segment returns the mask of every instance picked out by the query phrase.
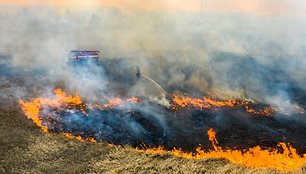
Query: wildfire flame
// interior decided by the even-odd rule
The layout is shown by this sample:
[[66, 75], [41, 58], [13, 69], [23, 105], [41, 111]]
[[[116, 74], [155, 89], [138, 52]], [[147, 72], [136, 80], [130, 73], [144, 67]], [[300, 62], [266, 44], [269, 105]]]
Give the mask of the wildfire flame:
[[70, 104], [70, 106], [77, 106], [82, 104], [82, 102], [80, 98], [76, 92], [75, 96], [69, 95], [67, 97], [65, 92], [64, 92], [60, 89], [56, 89], [54, 92], [56, 97], [51, 99], [45, 98], [37, 98], [30, 102], [25, 102], [21, 100], [20, 99], [20, 103], [24, 112], [28, 119], [31, 119], [38, 126], [44, 131], [46, 132], [48, 131], [48, 127], [47, 127], [42, 124], [42, 120], [39, 117], [39, 113], [40, 109], [47, 105], [50, 106], [56, 107], [60, 107], [61, 105]]
[[202, 110], [212, 108], [230, 107], [234, 107], [238, 108], [239, 107], [243, 107], [247, 113], [249, 113], [255, 115], [268, 116], [272, 116], [276, 111], [275, 109], [268, 107], [261, 109], [257, 111], [249, 106], [251, 103], [248, 101], [244, 101], [238, 100], [234, 98], [229, 100], [217, 100], [207, 97], [203, 97], [203, 99], [199, 98], [183, 97], [184, 96], [173, 95], [173, 100], [172, 98], [173, 103], [172, 108], [174, 110], [178, 110], [181, 108], [186, 108], [190, 109], [193, 108]]
[[196, 153], [185, 152], [180, 149], [175, 148], [169, 152], [162, 147], [142, 149], [137, 149], [137, 151], [152, 154], [157, 154], [161, 155], [165, 154], [169, 154], [173, 155], [177, 157], [189, 159], [200, 160], [204, 159], [211, 158], [227, 159], [233, 163], [242, 165], [250, 167], [261, 168], [272, 168], [287, 172], [297, 170], [301, 168], [306, 165], [306, 154], [299, 156], [296, 151], [296, 149], [287, 144], [282, 142], [278, 144], [279, 150], [276, 148], [267, 149], [263, 149], [259, 146], [243, 150], [222, 149], [222, 147], [218, 146], [218, 142], [216, 138], [216, 133], [213, 129], [209, 129], [207, 133], [209, 138], [209, 140], [212, 144], [214, 150], [204, 150], [200, 147], [196, 148]]
[[223, 107], [227, 106], [228, 107], [232, 107], [236, 105], [240, 104], [237, 100], [233, 99], [234, 100], [223, 101], [219, 101], [204, 97], [203, 99], [199, 98], [181, 97], [177, 95], [173, 95], [173, 101], [175, 105], [175, 106], [172, 107], [175, 109], [180, 109], [177, 107], [194, 107], [200, 109], [205, 109], [213, 107]]
[[[263, 149], [259, 146], [243, 150], [224, 149], [218, 145], [218, 141], [216, 137], [216, 133], [213, 129], [209, 129], [207, 133], [213, 148], [213, 150], [204, 150], [200, 147], [196, 148], [194, 153], [186, 152], [179, 148], [175, 148], [171, 151], [167, 151], [162, 147], [139, 149], [136, 151], [154, 154], [161, 154], [169, 153], [175, 156], [183, 158], [198, 160], [209, 158], [221, 158], [226, 159], [234, 163], [250, 167], [268, 168], [272, 168], [284, 171], [291, 171], [296, 170], [306, 165], [306, 153], [302, 156], [296, 153], [296, 149], [285, 143], [281, 142], [279, 143], [277, 148]], [[55, 89], [55, 97], [51, 98], [37, 98], [29, 102], [20, 101], [21, 107], [28, 119], [30, 119], [45, 132], [48, 132], [48, 127], [44, 124], [40, 117], [40, 110], [47, 106], [49, 107], [60, 108], [64, 107], [73, 108], [77, 108], [85, 112], [87, 107], [91, 108], [83, 104], [77, 93], [74, 96], [68, 95], [60, 89]], [[246, 112], [263, 115], [272, 115], [274, 109], [268, 108], [258, 111], [256, 111], [248, 106], [249, 102], [243, 102], [235, 99], [224, 101], [203, 97], [203, 99], [198, 98], [180, 97], [174, 94], [172, 104], [172, 109], [176, 111], [181, 108], [190, 108], [205, 109], [215, 107], [215, 108], [226, 107], [244, 107]], [[141, 101], [136, 98], [124, 99], [116, 98], [114, 99], [108, 99], [107, 103], [102, 105], [95, 105], [92, 107], [103, 108], [110, 108], [115, 106], [124, 107], [125, 103], [136, 103]], [[80, 136], [75, 136], [69, 133], [63, 132], [64, 136], [68, 138], [73, 138], [81, 141], [98, 142], [92, 138], [84, 138]]]
[[[23, 100], [20, 100], [20, 103], [24, 112], [28, 119], [32, 119], [35, 124], [41, 128], [46, 132], [48, 131], [48, 127], [44, 126], [39, 116], [39, 111], [45, 106], [50, 106], [56, 108], [63, 106], [75, 107], [79, 107], [82, 111], [86, 108], [82, 103], [81, 99], [76, 92], [75, 96], [70, 95], [66, 95], [64, 91], [60, 89], [56, 89], [54, 92], [56, 97], [50, 99], [48, 98], [37, 98], [32, 101], [28, 102], [24, 102]], [[204, 97], [203, 99], [186, 97], [181, 97], [177, 95], [173, 95], [173, 104], [171, 108], [174, 110], [185, 107], [189, 108], [193, 107], [199, 109], [205, 109], [215, 107], [236, 107], [243, 106], [246, 108], [246, 112], [260, 115], [271, 116], [274, 111], [272, 108], [266, 108], [260, 111], [256, 111], [248, 106], [248, 102], [243, 102], [235, 99], [222, 101]], [[119, 106], [124, 107], [124, 103], [135, 103], [140, 102], [138, 98], [133, 97], [133, 98], [124, 99], [118, 98], [108, 99], [107, 103], [103, 105], [96, 105], [93, 107], [100, 108], [110, 108], [115, 106]]]
[[[78, 108], [83, 111], [84, 111], [86, 106], [82, 103], [81, 99], [78, 94], [79, 93], [75, 93], [75, 96], [70, 95], [66, 95], [64, 91], [60, 89], [57, 89], [54, 91], [55, 97], [50, 99], [48, 98], [37, 98], [32, 101], [28, 102], [25, 102], [22, 100], [19, 102], [23, 111], [27, 117], [29, 119], [33, 120], [34, 123], [43, 130], [43, 131], [48, 132], [48, 127], [42, 124], [42, 121], [40, 117], [39, 119], [39, 112], [43, 107], [47, 106], [55, 108], [60, 108], [65, 106], [69, 106], [71, 108]], [[124, 100], [125, 99], [115, 98], [113, 99], [108, 99], [107, 103], [103, 105], [95, 105], [91, 108], [110, 108], [116, 106], [123, 106], [123, 104], [128, 102], [130, 103], [134, 103], [138, 102], [138, 98], [131, 98]], [[82, 139], [79, 137], [73, 137], [73, 135], [69, 134], [65, 134], [66, 137], [71, 138]], [[93, 142], [92, 141], [94, 140], [88, 139], [84, 139], [84, 140]]]

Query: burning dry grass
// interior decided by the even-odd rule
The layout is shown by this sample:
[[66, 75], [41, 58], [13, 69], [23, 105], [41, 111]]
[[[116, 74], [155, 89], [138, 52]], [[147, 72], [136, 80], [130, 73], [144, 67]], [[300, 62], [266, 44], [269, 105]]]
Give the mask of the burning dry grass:
[[[273, 169], [263, 169], [249, 168], [244, 166], [233, 164], [227, 160], [219, 159], [207, 159], [199, 160], [179, 158], [174, 156], [169, 152], [158, 154], [154, 154], [139, 152], [129, 147], [115, 146], [110, 146], [104, 143], [96, 143], [84, 142], [73, 139], [67, 139], [65, 135], [47, 134], [39, 130], [35, 124], [28, 121], [18, 109], [16, 100], [7, 99], [5, 105], [1, 103], [0, 112], [0, 116], [1, 120], [0, 125], [0, 173], [283, 173]], [[293, 173], [302, 173], [306, 170], [300, 169]]]
[[[46, 134], [39, 130], [34, 124], [29, 122], [24, 119], [22, 114], [18, 111], [2, 112], [0, 114], [1, 119], [0, 130], [1, 132], [0, 137], [1, 147], [0, 155], [1, 161], [0, 173], [283, 173], [270, 169], [257, 169], [244, 167], [239, 165], [235, 165], [225, 160], [217, 159], [191, 160], [175, 157], [167, 153], [162, 155], [154, 154], [141, 153], [131, 149], [129, 147], [113, 146], [103, 143], [95, 143], [83, 142], [76, 140], [68, 139], [64, 136], [58, 136], [54, 134]], [[294, 173], [302, 173], [302, 170], [299, 170]]]
[[[1, 146], [1, 163], [0, 172], [3, 173], [280, 173], [271, 169], [266, 170], [249, 168], [232, 164], [224, 160], [215, 160], [211, 159], [199, 160], [190, 160], [174, 157], [169, 154], [159, 155], [153, 155], [145, 153], [140, 153], [133, 150], [128, 147], [114, 146], [110, 146], [104, 143], [91, 143], [68, 139], [63, 136], [58, 136], [54, 134], [46, 134], [38, 130], [34, 124], [27, 124], [18, 111], [11, 112], [1, 112]], [[300, 173], [303, 171], [298, 171], [296, 173]]]
[[263, 108], [257, 111], [249, 106], [251, 104], [255, 104], [251, 102], [239, 100], [234, 98], [229, 100], [218, 100], [211, 98], [204, 97], [202, 98], [198, 98], [182, 97], [177, 95], [173, 95], [173, 100], [174, 106], [173, 104], [172, 109], [177, 110], [181, 108], [193, 108], [200, 109], [200, 110], [212, 108], [229, 107], [233, 108], [234, 107], [244, 107], [246, 112], [247, 112], [254, 115], [267, 116], [271, 116], [277, 111], [273, 108], [269, 107]]
[[[282, 142], [279, 143], [279, 149], [273, 148], [266, 150], [263, 149], [259, 146], [243, 150], [223, 150], [222, 147], [218, 146], [218, 142], [216, 138], [216, 132], [211, 129], [208, 132], [209, 141], [212, 143], [214, 150], [202, 150], [199, 146], [196, 150], [196, 153], [190, 153], [184, 152], [180, 149], [175, 149], [171, 151], [167, 151], [162, 148], [157, 148], [141, 150], [136, 150], [139, 152], [143, 152], [156, 155], [168, 155], [170, 154], [174, 156], [191, 160], [200, 160], [214, 158], [226, 159], [236, 164], [240, 164], [248, 167], [271, 168], [277, 169], [283, 171], [295, 171], [301, 169], [306, 163], [306, 155], [302, 156], [296, 153], [296, 149]], [[67, 95], [61, 90], [57, 89], [55, 92], [55, 98], [47, 99], [49, 98], [38, 98], [30, 102], [26, 102], [20, 101], [21, 106], [27, 117], [31, 120], [44, 131], [48, 132], [48, 126], [42, 124], [42, 119], [40, 115], [40, 109], [51, 106], [60, 110], [68, 106], [70, 108], [79, 108], [79, 110], [86, 113], [85, 108], [86, 106], [82, 104], [80, 97], [76, 94], [75, 96]], [[246, 104], [235, 100], [225, 101], [217, 101], [210, 99], [204, 98], [204, 100], [187, 98], [179, 98], [174, 95], [174, 103], [178, 104], [181, 107], [186, 107], [190, 106], [200, 107], [200, 109], [214, 107], [233, 107], [236, 105], [247, 105]], [[137, 102], [136, 98], [124, 100], [122, 99], [117, 99], [109, 100], [105, 106], [100, 106], [98, 107], [106, 108], [111, 107], [114, 105], [124, 106], [124, 102]], [[72, 138], [83, 141], [96, 142], [96, 140], [92, 138], [83, 138], [79, 135], [75, 136], [66, 132], [62, 132], [66, 138]], [[40, 148], [34, 147], [31, 149], [38, 149]], [[53, 113], [47, 113], [48, 115]]]
[[[174, 149], [168, 152], [170, 154], [177, 157], [188, 159], [200, 160], [213, 158], [226, 159], [236, 164], [240, 164], [245, 166], [261, 168], [274, 168], [283, 171], [295, 171], [305, 166], [306, 160], [306, 154], [304, 157], [300, 157], [296, 152], [296, 150], [290, 146], [283, 143], [279, 143], [279, 145], [283, 151], [281, 154], [277, 149], [264, 150], [259, 146], [242, 151], [236, 150], [223, 150], [222, 147], [218, 146], [218, 142], [216, 138], [216, 134], [214, 130], [210, 129], [208, 132], [209, 139], [212, 143], [214, 150], [205, 151], [200, 148], [196, 148], [196, 153], [191, 153], [185, 152], [180, 149]], [[160, 148], [151, 148], [143, 150], [138, 150], [141, 152], [145, 152], [151, 154], [163, 154], [168, 153], [164, 149], [159, 147]]]

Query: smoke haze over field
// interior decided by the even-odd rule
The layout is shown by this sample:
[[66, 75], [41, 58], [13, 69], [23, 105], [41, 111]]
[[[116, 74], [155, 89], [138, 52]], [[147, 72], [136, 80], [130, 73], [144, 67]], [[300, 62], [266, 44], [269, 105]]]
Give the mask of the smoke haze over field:
[[175, 12], [179, 11], [198, 12], [202, 10], [208, 11], [223, 12], [238, 12], [254, 14], [258, 15], [277, 14], [277, 15], [284, 14], [305, 14], [305, 2], [302, 0], [295, 0], [294, 2], [289, 0], [251, 0], [247, 1], [241, 0], [193, 0], [186, 1], [182, 0], [153, 0], [155, 1], [147, 0], [111, 0], [113, 1], [105, 0], [88, 0], [84, 1], [80, 0], [33, 0], [2, 0], [0, 3], [2, 5], [11, 5], [34, 6], [51, 6], [56, 8], [60, 7], [64, 7], [72, 9], [95, 9], [98, 7], [111, 7], [127, 9], [132, 10], [141, 10], [164, 11], [168, 11]]
[[[268, 103], [284, 112], [292, 112], [305, 102], [306, 63], [305, 54], [306, 25], [304, 19], [298, 15], [256, 15], [244, 13], [221, 12], [212, 12], [201, 14], [197, 12], [138, 11], [106, 7], [97, 7], [77, 11], [70, 8], [64, 8], [60, 10], [51, 6], [39, 6], [23, 7], [9, 6], [14, 9], [14, 13], [4, 13], [0, 16], [1, 20], [0, 35], [1, 33], [0, 48], [1, 53], [10, 59], [11, 65], [27, 69], [40, 68], [47, 71], [48, 75], [52, 81], [63, 81], [79, 91], [89, 91], [96, 88], [99, 93], [106, 93], [104, 90], [109, 80], [104, 73], [104, 70], [97, 70], [101, 76], [91, 78], [93, 83], [74, 77], [66, 63], [66, 54], [73, 49], [98, 49], [102, 51], [103, 61], [119, 61], [111, 64], [107, 68], [110, 73], [117, 75], [134, 74], [136, 65], [140, 66], [143, 73], [155, 80], [169, 92], [179, 91], [199, 96], [212, 93], [221, 97], [233, 97], [250, 98]], [[297, 3], [305, 4], [299, 1], [292, 5], [297, 6]], [[89, 85], [80, 85], [85, 83]], [[126, 77], [130, 79], [134, 77]]]
[[[306, 3], [301, 0], [290, 1], [286, 0], [205, 0], [206, 4], [201, 12], [200, 0], [185, 1], [181, 0], [47, 0], [0, 0], [0, 118], [0, 173], [53, 173], [65, 171], [69, 173], [141, 172], [146, 173], [161, 171], [160, 173], [197, 172], [262, 172], [268, 168], [297, 170], [306, 165], [306, 42]], [[161, 147], [165, 147], [165, 155], [161, 154], [149, 155], [136, 152], [134, 148]], [[87, 51], [92, 60], [85, 59], [77, 60], [70, 50], [100, 50], [100, 60], [96, 61], [97, 51]], [[226, 154], [218, 165], [212, 165], [214, 160], [206, 159], [207, 152], [214, 154]], [[188, 160], [172, 158], [171, 153], [183, 158], [177, 148], [186, 153]], [[189, 152], [193, 152], [193, 159], [200, 159], [199, 155], [205, 158], [199, 162], [190, 159]], [[251, 167], [265, 167], [261, 170], [250, 170], [240, 165]], [[239, 164], [235, 168], [229, 167], [231, 162]], [[77, 142], [66, 138], [75, 138], [83, 142]], [[205, 150], [204, 155], [198, 148]], [[296, 172], [305, 171], [305, 167]], [[272, 173], [278, 172], [268, 169]], [[230, 162], [224, 162], [227, 158]]]

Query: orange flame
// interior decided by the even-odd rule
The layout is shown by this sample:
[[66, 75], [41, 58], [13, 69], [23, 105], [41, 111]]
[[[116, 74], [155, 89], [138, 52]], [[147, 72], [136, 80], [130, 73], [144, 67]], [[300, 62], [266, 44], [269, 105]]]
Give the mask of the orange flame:
[[274, 112], [275, 113], [276, 111], [274, 109], [267, 107], [258, 111], [256, 111], [252, 108], [248, 107], [250, 106], [245, 106], [246, 112], [253, 114], [265, 116], [272, 116]]
[[298, 155], [295, 148], [291, 147], [291, 146], [281, 142], [278, 146], [282, 149], [283, 152], [281, 152], [275, 148], [276, 149], [271, 149], [265, 150], [258, 146], [251, 148], [243, 150], [229, 150], [231, 149], [224, 150], [219, 146], [216, 137], [216, 133], [213, 129], [209, 129], [208, 132], [209, 140], [212, 144], [214, 150], [210, 150], [206, 151], [202, 150], [201, 147], [196, 148], [196, 153], [185, 152], [180, 149], [174, 149], [170, 151], [166, 150], [162, 147], [143, 149], [137, 149], [137, 151], [152, 154], [157, 154], [161, 155], [169, 153], [177, 157], [189, 159], [200, 160], [204, 159], [211, 158], [227, 159], [233, 163], [243, 165], [248, 167], [265, 168], [272, 168], [277, 169], [283, 171], [294, 171], [299, 169], [306, 165], [306, 153], [302, 156]]
[[178, 107], [189, 107], [187, 108], [194, 107], [200, 109], [205, 109], [213, 107], [233, 107], [237, 105], [242, 105], [243, 103], [235, 99], [229, 100], [223, 100], [225, 101], [211, 99], [211, 98], [204, 97], [203, 99], [199, 98], [181, 97], [180, 97], [177, 95], [173, 95], [173, 103], [178, 106], [174, 106], [173, 109], [178, 109]]
[[73, 106], [79, 105], [82, 103], [80, 98], [77, 93], [73, 96], [69, 95], [67, 97], [65, 91], [64, 93], [61, 89], [57, 89], [53, 92], [55, 93], [55, 98], [51, 99], [45, 98], [37, 98], [34, 100], [30, 102], [25, 102], [21, 100], [20, 100], [19, 104], [20, 102], [21, 107], [28, 119], [32, 119], [35, 124], [40, 127], [43, 131], [47, 132], [48, 130], [48, 128], [46, 126], [42, 125], [42, 121], [39, 117], [39, 112], [42, 107], [46, 105], [58, 107], [65, 103], [68, 103], [72, 105]]
[[[64, 91], [60, 89], [57, 89], [54, 91], [55, 97], [51, 98], [52, 99], [46, 98], [37, 98], [32, 101], [28, 102], [24, 102], [23, 100], [20, 100], [19, 104], [20, 103], [22, 111], [24, 112], [28, 119], [31, 119], [36, 125], [40, 127], [43, 131], [48, 132], [48, 127], [47, 127], [42, 124], [42, 120], [39, 117], [39, 113], [42, 108], [46, 106], [51, 106], [55, 108], [59, 108], [63, 106], [67, 106], [71, 107], [80, 108], [81, 112], [85, 110], [85, 105], [82, 105], [82, 103], [81, 99], [78, 95], [77, 92], [74, 96], [70, 95], [67, 95]], [[138, 98], [133, 98], [125, 99], [115, 98], [113, 99], [109, 99], [107, 104], [103, 105], [106, 109], [108, 106], [108, 108], [116, 106], [123, 106], [124, 103], [136, 103], [139, 101]], [[94, 107], [99, 108], [104, 108], [99, 105], [94, 105]], [[75, 137], [73, 138], [80, 139], [76, 137]]]
[[256, 111], [252, 108], [247, 105], [251, 104], [247, 101], [244, 101], [238, 100], [234, 98], [229, 100], [216, 100], [211, 98], [205, 97], [202, 98], [204, 99], [198, 98], [194, 98], [178, 96], [179, 95], [173, 95], [173, 104], [172, 108], [173, 110], [177, 110], [181, 108], [186, 108], [190, 109], [191, 108], [202, 109], [200, 110], [212, 108], [231, 107], [244, 107], [246, 112], [252, 114], [257, 115], [268, 116], [272, 116], [276, 111], [275, 109], [268, 107], [262, 109], [258, 111]]
[[86, 141], [94, 143], [98, 142], [93, 138], [84, 138], [78, 135], [79, 136], [75, 136], [69, 133], [63, 133], [66, 138], [72, 139], [76, 139], [80, 141]]
[[[263, 149], [259, 146], [243, 150], [222, 149], [222, 147], [218, 146], [218, 141], [216, 137], [216, 132], [212, 129], [207, 131], [209, 140], [212, 144], [214, 150], [204, 150], [198, 147], [194, 153], [181, 151], [182, 149], [175, 148], [170, 151], [165, 150], [163, 147], [151, 148], [142, 149], [142, 150], [137, 149], [137, 151], [153, 154], [162, 154], [169, 153], [175, 156], [183, 158], [199, 160], [209, 158], [224, 158], [234, 163], [250, 167], [268, 168], [272, 168], [284, 171], [294, 171], [306, 165], [306, 153], [302, 156], [297, 154], [296, 149], [282, 142], [278, 144], [279, 148]], [[39, 116], [39, 112], [43, 107], [48, 106], [58, 107], [65, 106], [77, 107], [84, 111], [85, 106], [76, 92], [75, 96], [68, 95], [60, 89], [56, 89], [54, 92], [56, 97], [50, 99], [46, 98], [38, 98], [28, 102], [20, 101], [21, 107], [28, 119], [30, 119], [45, 132], [48, 132], [48, 127], [43, 125], [42, 121]], [[173, 98], [173, 102], [177, 105], [172, 108], [177, 109], [180, 107], [196, 107], [202, 109], [213, 107], [226, 107], [245, 106], [246, 111], [252, 113], [260, 112], [269, 115], [272, 111], [265, 109], [261, 111], [255, 111], [254, 109], [247, 107], [248, 103], [235, 100], [236, 99], [225, 101], [218, 101], [204, 97], [203, 99], [195, 99], [187, 97], [179, 97], [175, 95]], [[111, 107], [120, 105], [125, 102], [129, 102], [134, 103], [140, 101], [136, 98], [124, 99], [115, 98], [117, 99], [109, 99], [108, 104], [102, 105], [105, 107]], [[96, 140], [92, 138], [84, 138], [80, 136], [75, 136], [69, 133], [62, 133], [68, 138], [73, 138], [82, 141], [96, 142]], [[93, 107], [101, 107], [100, 105], [96, 105]]]

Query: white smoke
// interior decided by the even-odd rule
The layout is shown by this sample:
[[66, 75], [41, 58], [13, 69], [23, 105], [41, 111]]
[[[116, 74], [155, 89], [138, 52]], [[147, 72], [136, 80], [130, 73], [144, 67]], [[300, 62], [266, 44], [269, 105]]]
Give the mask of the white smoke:
[[[304, 19], [297, 15], [279, 16], [272, 15], [264, 16], [259, 16], [248, 14], [210, 12], [203, 16], [195, 12], [187, 12], [137, 11], [103, 7], [74, 11], [68, 8], [59, 10], [52, 7], [18, 7], [14, 13], [5, 13], [1, 15], [1, 24], [0, 32], [2, 37], [0, 41], [0, 51], [11, 57], [13, 65], [26, 69], [41, 68], [49, 72], [48, 76], [51, 81], [63, 81], [69, 89], [79, 91], [84, 96], [94, 98], [98, 92], [102, 94], [109, 81], [105, 76], [93, 77], [89, 80], [76, 75], [67, 68], [66, 53], [73, 49], [98, 49], [102, 51], [102, 59], [118, 57], [127, 60], [126, 67], [132, 67], [136, 64], [142, 67], [144, 74], [153, 79], [168, 91], [182, 90], [188, 93], [194, 93], [198, 95], [204, 95], [209, 92], [217, 92], [226, 97], [247, 97], [273, 104], [268, 98], [276, 95], [271, 93], [270, 89], [279, 87], [273, 84], [266, 86], [269, 82], [263, 76], [270, 76], [272, 80], [276, 74], [262, 71], [256, 76], [244, 69], [238, 69], [240, 64], [249, 57], [256, 62], [272, 70], [281, 69], [290, 81], [298, 84], [298, 87], [305, 90], [305, 63], [304, 58], [306, 45], [304, 41], [306, 39]], [[212, 56], [219, 52], [226, 53], [218, 67], [212, 65], [219, 56]], [[279, 100], [292, 103], [290, 94], [276, 96]], [[237, 72], [237, 76], [229, 77], [234, 68]], [[283, 93], [289, 93], [287, 89], [278, 88]], [[87, 94], [91, 90], [97, 90], [92, 94]], [[251, 64], [249, 69], [255, 66]], [[303, 2], [296, 2], [295, 5]], [[115, 66], [111, 68], [119, 68]]]

